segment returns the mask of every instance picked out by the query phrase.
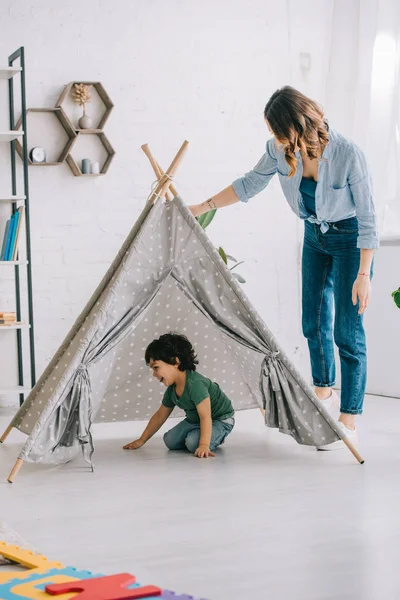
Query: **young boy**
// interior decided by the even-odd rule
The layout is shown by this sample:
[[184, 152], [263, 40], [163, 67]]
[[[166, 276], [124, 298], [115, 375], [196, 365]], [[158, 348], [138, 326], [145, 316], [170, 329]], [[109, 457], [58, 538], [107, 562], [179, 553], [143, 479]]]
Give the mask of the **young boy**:
[[169, 450], [187, 450], [199, 458], [207, 458], [214, 455], [215, 448], [221, 445], [234, 427], [234, 410], [231, 402], [216, 383], [196, 372], [197, 359], [191, 344], [185, 336], [168, 333], [151, 342], [145, 353], [146, 364], [151, 367], [154, 376], [167, 387], [161, 406], [151, 418], [140, 438], [124, 446], [128, 450], [140, 448], [161, 428], [176, 406], [184, 410], [187, 417], [164, 435], [164, 441]]

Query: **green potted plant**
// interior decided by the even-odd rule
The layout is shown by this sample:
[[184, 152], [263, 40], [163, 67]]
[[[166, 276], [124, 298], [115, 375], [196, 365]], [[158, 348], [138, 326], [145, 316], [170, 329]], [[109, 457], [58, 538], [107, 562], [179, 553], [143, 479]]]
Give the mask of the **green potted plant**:
[[[209, 226], [213, 219], [216, 213], [216, 208], [196, 218], [201, 227], [205, 230]], [[228, 268], [232, 271], [238, 266], [244, 262], [243, 260], [239, 262], [232, 256], [226, 253], [222, 247], [219, 247], [217, 250], [222, 259], [228, 267], [228, 261], [235, 263]], [[247, 281], [238, 273], [231, 273], [240, 283], [244, 283]]]
[[392, 293], [392, 296], [398, 308], [400, 308], [400, 287]]

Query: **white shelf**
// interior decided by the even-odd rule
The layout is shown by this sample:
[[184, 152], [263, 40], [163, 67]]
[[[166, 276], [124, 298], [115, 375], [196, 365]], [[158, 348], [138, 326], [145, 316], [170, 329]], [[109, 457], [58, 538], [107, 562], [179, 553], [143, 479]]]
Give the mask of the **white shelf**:
[[24, 133], [25, 132], [17, 130], [19, 131], [12, 131], [0, 132], [0, 142], [10, 142], [14, 140], [19, 137], [23, 137]]
[[6, 394], [17, 393], [17, 394], [30, 392], [31, 390], [32, 389], [24, 386], [14, 386], [12, 387], [0, 387], [0, 394]]
[[19, 67], [2, 67], [4, 68], [0, 68], [0, 79], [9, 79], [15, 75], [21, 72], [23, 70]]
[[21, 329], [30, 328], [30, 325], [25, 323], [14, 323], [16, 324], [8, 325], [0, 324], [0, 330], [12, 330]]
[[13, 195], [9, 195], [11, 196], [4, 196], [0, 197], [0, 204], [3, 203], [10, 203], [21, 202], [23, 203], [25, 201], [26, 197], [25, 195], [21, 196]]
[[28, 261], [12, 261], [8, 260], [6, 261], [0, 261], [0, 265], [27, 265], [28, 263]]

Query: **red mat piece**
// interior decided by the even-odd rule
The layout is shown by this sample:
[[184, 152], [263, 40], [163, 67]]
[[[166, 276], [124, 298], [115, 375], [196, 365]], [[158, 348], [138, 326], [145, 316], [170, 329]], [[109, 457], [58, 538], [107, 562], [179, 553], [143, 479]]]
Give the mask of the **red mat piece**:
[[128, 573], [120, 574], [84, 580], [49, 585], [45, 587], [46, 592], [52, 595], [56, 595], [77, 592], [76, 600], [137, 600], [161, 595], [162, 589], [151, 585], [129, 589], [125, 587], [136, 582], [136, 578]]

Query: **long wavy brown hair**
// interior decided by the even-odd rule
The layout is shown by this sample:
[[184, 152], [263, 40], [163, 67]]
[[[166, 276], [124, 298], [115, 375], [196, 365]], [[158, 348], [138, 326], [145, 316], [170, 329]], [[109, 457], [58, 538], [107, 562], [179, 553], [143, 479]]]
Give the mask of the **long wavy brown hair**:
[[298, 148], [302, 156], [307, 156], [312, 159], [317, 159], [322, 155], [323, 149], [329, 140], [329, 128], [322, 109], [318, 104], [297, 90], [289, 86], [285, 86], [273, 93], [264, 110], [264, 116], [276, 139], [280, 143], [285, 154], [285, 158], [290, 168], [289, 177], [293, 176], [296, 172], [298, 162], [295, 153]]

